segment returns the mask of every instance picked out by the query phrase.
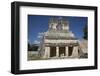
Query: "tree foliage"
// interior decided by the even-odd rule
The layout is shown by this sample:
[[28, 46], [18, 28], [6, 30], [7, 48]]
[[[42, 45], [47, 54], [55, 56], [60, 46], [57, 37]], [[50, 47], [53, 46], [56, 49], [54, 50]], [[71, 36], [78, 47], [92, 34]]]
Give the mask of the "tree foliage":
[[29, 42], [28, 45], [28, 51], [31, 51], [31, 46]]
[[40, 46], [37, 45], [28, 43], [28, 51], [38, 51], [38, 47]]
[[87, 40], [88, 40], [88, 29], [87, 25], [86, 25], [83, 30], [84, 34], [83, 38]]

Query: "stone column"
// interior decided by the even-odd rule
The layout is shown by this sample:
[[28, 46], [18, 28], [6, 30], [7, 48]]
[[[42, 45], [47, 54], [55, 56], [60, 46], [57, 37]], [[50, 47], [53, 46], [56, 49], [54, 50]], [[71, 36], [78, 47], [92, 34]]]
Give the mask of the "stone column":
[[77, 58], [78, 56], [78, 46], [74, 46], [73, 49], [72, 56], [70, 57], [73, 57]]
[[42, 57], [47, 58], [47, 47], [45, 47], [44, 54], [44, 56]]
[[65, 56], [68, 57], [68, 46], [66, 46], [65, 49]]
[[50, 47], [45, 47], [44, 58], [49, 58], [50, 56]]
[[57, 45], [56, 50], [56, 57], [59, 57], [59, 47]]
[[50, 56], [50, 47], [48, 47], [48, 59]]

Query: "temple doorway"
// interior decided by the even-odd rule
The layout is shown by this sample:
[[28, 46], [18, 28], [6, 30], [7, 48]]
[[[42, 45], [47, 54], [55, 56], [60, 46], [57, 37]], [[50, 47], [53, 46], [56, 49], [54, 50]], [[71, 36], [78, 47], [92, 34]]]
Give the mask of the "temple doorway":
[[68, 56], [71, 56], [73, 51], [73, 47], [71, 46], [69, 46], [68, 49]]
[[50, 47], [50, 57], [52, 57], [56, 56], [56, 47]]
[[64, 56], [65, 56], [65, 47], [59, 47], [59, 57]]

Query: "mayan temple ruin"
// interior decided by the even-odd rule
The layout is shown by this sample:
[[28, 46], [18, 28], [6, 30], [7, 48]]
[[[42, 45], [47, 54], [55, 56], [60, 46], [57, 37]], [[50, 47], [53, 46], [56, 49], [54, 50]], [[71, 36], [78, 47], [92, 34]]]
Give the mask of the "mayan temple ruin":
[[70, 32], [72, 31], [68, 29], [70, 28], [69, 21], [67, 19], [61, 18], [52, 18], [50, 19], [48, 25], [49, 23], [48, 29], [44, 34], [42, 39], [40, 47], [39, 56], [41, 56], [43, 58], [63, 58], [61, 57], [66, 58], [78, 58], [81, 52], [79, 46], [79, 42], [75, 36], [74, 33]]

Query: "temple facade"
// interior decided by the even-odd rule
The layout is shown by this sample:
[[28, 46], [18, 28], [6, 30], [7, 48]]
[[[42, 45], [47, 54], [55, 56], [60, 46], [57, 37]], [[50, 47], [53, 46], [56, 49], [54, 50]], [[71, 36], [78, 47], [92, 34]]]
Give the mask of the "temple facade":
[[43, 37], [41, 41], [39, 55], [44, 58], [78, 58], [79, 56], [80, 51], [79, 50], [79, 45], [78, 41], [79, 42], [75, 36], [69, 29], [69, 21], [63, 18], [51, 18], [49, 21], [49, 27], [47, 31], [43, 34]]

